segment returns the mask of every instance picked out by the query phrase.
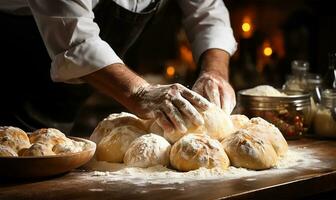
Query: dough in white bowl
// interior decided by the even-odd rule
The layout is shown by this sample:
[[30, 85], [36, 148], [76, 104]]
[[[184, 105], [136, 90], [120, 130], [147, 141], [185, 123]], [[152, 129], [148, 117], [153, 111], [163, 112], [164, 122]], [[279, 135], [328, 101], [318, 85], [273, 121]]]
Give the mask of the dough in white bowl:
[[168, 141], [164, 138], [158, 135], [150, 133], [142, 136], [136, 139], [130, 144], [129, 148], [126, 152], [124, 158], [124, 163], [128, 166], [136, 167], [140, 167], [144, 168], [153, 166], [158, 165], [169, 166], [169, 157], [171, 146]]
[[204, 134], [188, 134], [183, 137], [175, 143], [172, 147], [170, 157], [170, 161], [172, 166], [176, 169], [180, 171], [186, 171], [195, 170], [202, 167], [207, 168], [215, 168], [227, 169], [230, 163], [228, 157], [225, 152], [220, 142]]
[[116, 163], [122, 163], [125, 154], [128, 149], [130, 144], [137, 138], [146, 133], [144, 130], [137, 128], [133, 126], [126, 126], [128, 125], [124, 126], [118, 127], [114, 129], [108, 134], [103, 137], [100, 141], [97, 146], [96, 155], [96, 160], [99, 161], [104, 161]]

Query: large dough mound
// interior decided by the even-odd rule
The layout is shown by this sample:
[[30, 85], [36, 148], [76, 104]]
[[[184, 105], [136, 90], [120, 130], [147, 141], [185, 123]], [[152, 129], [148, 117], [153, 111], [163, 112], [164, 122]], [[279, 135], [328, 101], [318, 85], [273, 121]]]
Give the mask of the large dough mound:
[[112, 132], [115, 128], [123, 126], [132, 126], [142, 130], [147, 130], [146, 124], [143, 120], [132, 114], [124, 112], [113, 114], [110, 115], [99, 123], [95, 129], [90, 137], [90, 141], [91, 140], [97, 144], [99, 144], [100, 140], [105, 136]]
[[288, 145], [285, 139], [280, 131], [277, 127], [263, 119], [259, 117], [255, 117], [257, 118], [251, 118], [250, 123], [246, 128], [246, 129], [254, 135], [259, 135], [266, 139], [270, 142], [278, 156], [284, 156], [288, 149]]
[[22, 149], [27, 148], [29, 148], [31, 145], [28, 137], [26, 133], [27, 132], [25, 132], [19, 128], [8, 126], [3, 126], [5, 127], [0, 127], [0, 145], [6, 146], [11, 148], [12, 149], [17, 153]]
[[129, 148], [126, 152], [124, 158], [124, 163], [129, 166], [138, 167], [149, 167], [157, 165], [169, 166], [169, 157], [171, 146], [168, 141], [167, 141], [162, 137], [158, 135], [154, 134], [146, 134], [136, 139], [131, 143]]
[[222, 144], [225, 151], [229, 157], [232, 165], [236, 167], [242, 167], [256, 170], [267, 169], [273, 167], [276, 163], [278, 158], [276, 153], [270, 142], [262, 137], [255, 134], [248, 130], [241, 129], [236, 132], [229, 137], [223, 140]]
[[[172, 133], [159, 133], [157, 134], [163, 135], [166, 139], [172, 143], [174, 143], [178, 140], [185, 135], [189, 133], [202, 134], [206, 134], [215, 139], [221, 140], [234, 132], [234, 127], [230, 119], [230, 116], [218, 107], [214, 105], [213, 104], [210, 108], [203, 112], [201, 114], [204, 120], [204, 125], [200, 126], [196, 126], [191, 122], [190, 121], [186, 121], [187, 133], [182, 133], [178, 131], [176, 131]], [[150, 128], [154, 129], [154, 127], [156, 131], [155, 133], [159, 132], [158, 131], [157, 125], [152, 125]]]
[[175, 143], [172, 147], [170, 157], [170, 161], [172, 166], [176, 169], [180, 171], [186, 171], [195, 170], [201, 167], [210, 168], [218, 167], [226, 170], [230, 163], [230, 162], [220, 142], [216, 140], [211, 138], [207, 135], [201, 134], [188, 134], [183, 137]]
[[96, 157], [97, 161], [106, 161], [110, 162], [119, 163], [123, 162], [123, 159], [125, 154], [128, 149], [130, 144], [137, 138], [146, 133], [145, 131], [136, 127], [132, 126], [122, 126], [114, 129], [108, 134], [101, 139], [97, 146]]

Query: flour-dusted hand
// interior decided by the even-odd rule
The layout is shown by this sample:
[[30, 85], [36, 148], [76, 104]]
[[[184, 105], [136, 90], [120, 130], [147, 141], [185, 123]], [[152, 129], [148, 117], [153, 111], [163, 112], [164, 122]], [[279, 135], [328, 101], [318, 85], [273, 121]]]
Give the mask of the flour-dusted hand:
[[230, 113], [231, 113], [236, 104], [235, 92], [234, 91], [231, 85], [221, 76], [214, 72], [205, 72], [201, 74], [201, 75], [195, 83], [192, 89], [206, 98], [211, 102], [222, 108], [225, 112]]
[[135, 110], [136, 114], [140, 117], [149, 119], [152, 118], [156, 118], [158, 123], [165, 132], [173, 132], [175, 129], [185, 133], [187, 130], [185, 123], [185, 120], [188, 120], [196, 125], [202, 125], [204, 121], [201, 115], [198, 111], [204, 111], [211, 105], [205, 98], [198, 94], [179, 84], [172, 84], [170, 85], [147, 85], [139, 88], [135, 94], [136, 101], [138, 105], [137, 109]]

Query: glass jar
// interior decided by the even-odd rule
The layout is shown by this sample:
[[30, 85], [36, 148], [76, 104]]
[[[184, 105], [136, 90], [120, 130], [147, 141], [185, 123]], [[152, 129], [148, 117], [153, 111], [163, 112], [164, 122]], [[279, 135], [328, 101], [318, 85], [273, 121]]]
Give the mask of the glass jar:
[[321, 103], [317, 108], [317, 110], [314, 119], [314, 128], [316, 135], [324, 137], [335, 138], [336, 138], [336, 90], [334, 89], [327, 89], [322, 92], [322, 96]]
[[262, 96], [258, 96], [248, 95], [244, 94], [244, 90], [238, 92], [237, 105], [236, 113], [244, 114], [250, 118], [253, 117], [261, 117], [266, 120], [275, 125], [282, 133], [286, 139], [298, 139], [305, 134], [310, 126], [312, 118], [311, 115], [311, 102], [309, 93], [303, 93], [295, 92], [288, 93], [286, 92], [288, 96], [278, 97]]
[[309, 64], [307, 61], [299, 60], [293, 60], [291, 64], [291, 68], [292, 74], [286, 76], [286, 81], [284, 85], [283, 84], [283, 89], [287, 91], [299, 91], [304, 92], [307, 87], [307, 82], [306, 75], [308, 74], [309, 68]]

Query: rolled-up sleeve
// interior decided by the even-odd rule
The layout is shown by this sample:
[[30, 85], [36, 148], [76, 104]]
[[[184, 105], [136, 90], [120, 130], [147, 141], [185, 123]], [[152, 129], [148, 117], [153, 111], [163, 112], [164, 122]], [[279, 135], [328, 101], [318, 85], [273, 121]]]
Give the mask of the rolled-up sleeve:
[[183, 13], [183, 23], [185, 27], [188, 37], [191, 43], [194, 56], [196, 63], [203, 52], [209, 49], [215, 48], [224, 50], [232, 56], [236, 50], [237, 46], [230, 23], [229, 13], [223, 1], [224, 0], [179, 0], [177, 1]]
[[49, 54], [52, 60], [50, 72], [52, 80], [56, 82], [81, 83], [80, 77], [87, 75], [113, 63], [123, 63], [122, 61], [108, 44], [99, 37], [99, 26], [93, 21], [94, 17], [92, 10], [92, 0], [52, 0], [48, 1], [44, 0], [28, 0], [29, 5]]

